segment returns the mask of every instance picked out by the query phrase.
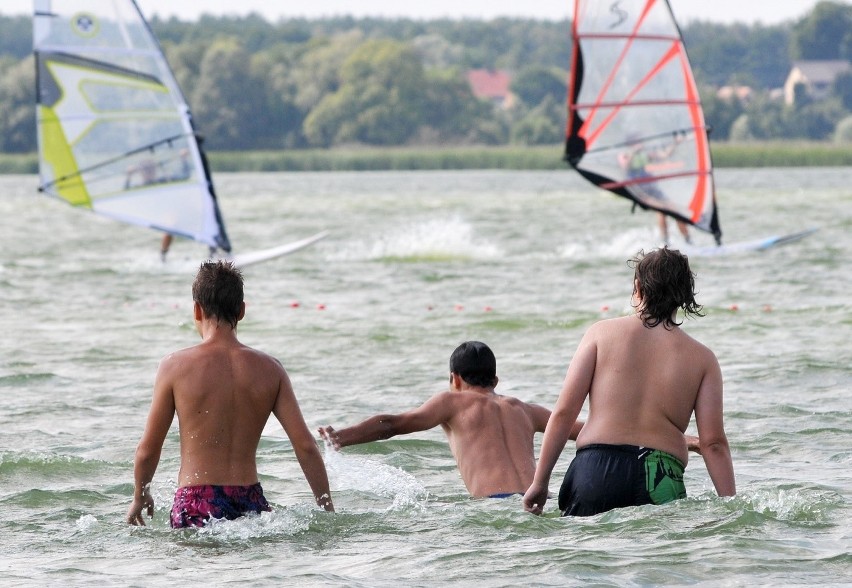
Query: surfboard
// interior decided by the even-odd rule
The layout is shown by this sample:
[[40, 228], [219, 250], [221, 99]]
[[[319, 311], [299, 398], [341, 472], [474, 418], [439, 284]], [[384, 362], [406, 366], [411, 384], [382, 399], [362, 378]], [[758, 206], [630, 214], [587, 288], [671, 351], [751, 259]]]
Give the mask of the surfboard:
[[241, 268], [290, 254], [305, 248], [328, 236], [328, 231], [322, 231], [309, 237], [296, 241], [270, 248], [242, 253], [224, 258], [233, 262], [236, 266]]
[[699, 256], [716, 256], [765, 250], [777, 246], [792, 243], [800, 240], [816, 232], [819, 228], [812, 228], [801, 231], [787, 234], [771, 236], [759, 239], [739, 242], [716, 246], [705, 246], [701, 247], [684, 244], [677, 246], [679, 250], [688, 255]]

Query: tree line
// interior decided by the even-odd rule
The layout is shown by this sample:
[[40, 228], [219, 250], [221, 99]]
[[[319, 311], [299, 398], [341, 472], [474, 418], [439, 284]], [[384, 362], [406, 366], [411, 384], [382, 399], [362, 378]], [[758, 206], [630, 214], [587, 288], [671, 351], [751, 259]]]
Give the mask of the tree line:
[[[387, 146], [553, 144], [564, 138], [566, 86], [570, 61], [570, 22], [506, 18], [490, 20], [429, 20], [355, 18], [291, 19], [270, 22], [256, 14], [243, 17], [202, 16], [195, 22], [154, 18], [149, 21], [186, 96], [209, 149], [219, 150], [292, 149], [360, 145]], [[852, 5], [824, 0], [802, 19], [773, 26], [692, 22], [683, 28], [684, 39], [702, 96], [713, 139], [829, 139], [852, 131], [852, 73], [839, 76], [827, 100], [814, 101], [803, 97], [790, 107], [771, 94], [784, 83], [794, 59], [852, 59]], [[35, 148], [34, 73], [31, 24], [29, 17], [0, 17], [0, 152], [32, 152]], [[512, 71], [513, 106], [504, 110], [474, 96], [465, 75], [471, 68]], [[718, 98], [716, 91], [722, 85], [750, 86], [753, 91], [750, 100]]]

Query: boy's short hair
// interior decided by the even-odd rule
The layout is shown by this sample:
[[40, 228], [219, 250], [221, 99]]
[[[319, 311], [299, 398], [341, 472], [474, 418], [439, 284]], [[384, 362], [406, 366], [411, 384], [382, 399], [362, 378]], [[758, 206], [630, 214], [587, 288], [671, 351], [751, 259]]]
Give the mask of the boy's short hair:
[[242, 309], [244, 299], [243, 280], [242, 272], [229, 261], [218, 260], [202, 262], [193, 284], [192, 289], [193, 301], [198, 303], [206, 315], [228, 322], [232, 328], [236, 328]]
[[449, 362], [450, 372], [457, 374], [469, 385], [483, 387], [493, 387], [496, 383], [496, 359], [491, 349], [484, 343], [477, 341], [467, 341], [458, 346], [452, 354]]

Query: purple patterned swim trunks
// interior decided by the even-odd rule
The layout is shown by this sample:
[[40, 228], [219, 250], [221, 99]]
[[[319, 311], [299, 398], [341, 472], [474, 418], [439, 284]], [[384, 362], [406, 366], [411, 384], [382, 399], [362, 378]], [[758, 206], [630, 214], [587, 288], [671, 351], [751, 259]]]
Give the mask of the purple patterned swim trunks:
[[170, 517], [170, 524], [172, 528], [201, 527], [211, 518], [233, 520], [250, 512], [257, 513], [272, 510], [264, 496], [260, 482], [247, 486], [200, 485], [177, 488]]

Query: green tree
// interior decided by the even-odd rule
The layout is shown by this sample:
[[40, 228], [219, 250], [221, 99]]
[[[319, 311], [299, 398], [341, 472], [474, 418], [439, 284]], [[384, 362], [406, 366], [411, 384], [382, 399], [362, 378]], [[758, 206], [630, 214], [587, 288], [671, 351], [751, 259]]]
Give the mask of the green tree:
[[32, 52], [33, 43], [32, 30], [32, 18], [28, 16], [6, 17], [0, 16], [0, 55], [8, 55], [18, 59], [22, 59]]
[[729, 135], [729, 140], [737, 142], [744, 142], [753, 140], [754, 138], [749, 125], [749, 118], [747, 114], [740, 114], [731, 125]]
[[200, 76], [201, 63], [207, 50], [212, 42], [211, 38], [210, 40], [178, 44], [169, 42], [162, 45], [167, 60], [181, 89], [187, 96], [188, 101], [191, 96], [191, 91], [196, 85]]
[[703, 84], [719, 86], [750, 80], [749, 85], [767, 89], [781, 87], [790, 69], [790, 60], [787, 52], [779, 49], [788, 47], [790, 34], [789, 25], [770, 26], [737, 24], [727, 25], [699, 21], [688, 25], [683, 30], [684, 41], [696, 78]]
[[852, 71], [848, 71], [838, 75], [833, 84], [832, 90], [832, 94], [838, 98], [845, 109], [852, 112]]
[[834, 137], [834, 142], [840, 144], [852, 144], [852, 115], [848, 115], [839, 122], [835, 130]]
[[34, 60], [31, 55], [5, 70], [0, 72], [0, 151], [18, 153], [31, 152], [36, 149], [35, 86]]
[[552, 95], [547, 95], [537, 106], [529, 111], [516, 123], [511, 127], [511, 142], [529, 145], [554, 144], [563, 140], [565, 136], [566, 114], [563, 101], [557, 101]]
[[308, 109], [301, 108], [297, 103], [299, 87], [292, 73], [299, 67], [300, 53], [298, 48], [288, 44], [280, 44], [252, 56], [252, 75], [257, 79], [262, 81], [261, 86], [268, 128], [265, 133], [266, 139], [259, 145], [264, 148], [295, 148], [304, 147], [308, 144], [302, 132], [302, 125]]
[[467, 81], [460, 71], [452, 69], [436, 70], [426, 72], [422, 102], [421, 127], [418, 131], [421, 143], [458, 143], [474, 142], [477, 127], [482, 121], [490, 119], [492, 110], [491, 105], [474, 97]]
[[314, 145], [356, 142], [378, 145], [390, 145], [403, 144], [416, 133], [422, 119], [423, 103], [422, 98], [426, 92], [424, 70], [415, 52], [405, 44], [390, 40], [370, 40], [361, 45], [346, 61], [341, 68], [341, 85], [337, 92], [327, 95], [306, 118], [304, 128], [305, 134]]
[[[789, 138], [795, 135], [785, 130], [784, 112], [785, 106], [780, 102], [772, 99], [766, 94], [756, 95], [745, 107], [743, 115], [735, 124], [737, 135], [732, 138], [739, 139], [744, 135], [757, 140], [762, 140], [778, 138]], [[744, 125], [739, 122], [742, 117], [748, 122], [744, 129], [737, 125]]]
[[834, 98], [809, 103], [786, 108], [782, 119], [785, 129], [786, 137], [801, 138], [812, 140], [827, 140], [831, 138], [835, 131], [837, 124], [847, 112], [843, 109], [838, 100]]
[[530, 107], [534, 107], [540, 104], [546, 98], [550, 98], [559, 103], [565, 103], [567, 96], [567, 71], [556, 68], [533, 65], [520, 70], [512, 81], [511, 91]]
[[743, 111], [743, 104], [736, 98], [725, 100], [718, 97], [714, 88], [710, 87], [702, 87], [700, 93], [706, 124], [711, 128], [711, 138], [717, 140], [725, 140], [729, 138], [733, 124], [739, 118]]
[[841, 48], [849, 47], [852, 36], [852, 5], [821, 0], [807, 16], [794, 24], [791, 41], [791, 52], [794, 59], [821, 60], [830, 60], [843, 58]]
[[212, 43], [205, 53], [201, 63], [198, 82], [191, 94], [197, 128], [206, 139], [208, 147], [214, 149], [250, 149], [255, 143], [255, 135], [264, 129], [263, 108], [264, 94], [257, 79], [251, 75], [249, 54], [235, 39], [223, 38]]
[[295, 90], [294, 100], [296, 105], [306, 113], [316, 107], [324, 97], [337, 91], [341, 84], [340, 71], [344, 63], [363, 41], [363, 32], [356, 30], [328, 37], [320, 37], [313, 39], [302, 48], [300, 57], [292, 64], [292, 68], [287, 73], [289, 82]]

